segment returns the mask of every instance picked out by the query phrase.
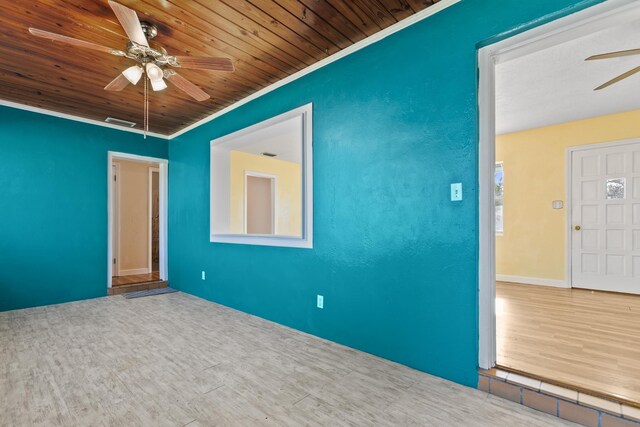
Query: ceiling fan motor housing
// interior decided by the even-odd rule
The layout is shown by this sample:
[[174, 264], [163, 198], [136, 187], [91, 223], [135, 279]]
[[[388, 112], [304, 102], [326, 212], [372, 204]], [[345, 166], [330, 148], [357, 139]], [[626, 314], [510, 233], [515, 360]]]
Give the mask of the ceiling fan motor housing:
[[151, 39], [155, 37], [158, 33], [157, 27], [154, 25], [146, 21], [142, 21], [140, 22], [143, 32], [147, 39]]

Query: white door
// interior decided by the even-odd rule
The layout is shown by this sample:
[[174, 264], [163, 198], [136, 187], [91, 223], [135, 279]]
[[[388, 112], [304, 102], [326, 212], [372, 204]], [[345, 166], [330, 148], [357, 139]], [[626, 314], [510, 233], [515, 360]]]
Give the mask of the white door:
[[573, 287], [640, 294], [640, 142], [614, 144], [599, 148], [582, 147], [572, 152], [572, 169], [571, 184], [572, 188], [571, 225], [571, 270]]

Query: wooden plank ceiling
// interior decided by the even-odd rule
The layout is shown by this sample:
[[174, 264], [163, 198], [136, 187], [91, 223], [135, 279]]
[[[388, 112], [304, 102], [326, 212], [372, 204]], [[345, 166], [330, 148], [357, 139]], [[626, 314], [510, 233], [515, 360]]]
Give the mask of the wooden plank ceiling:
[[[237, 69], [232, 73], [180, 69], [180, 73], [211, 95], [211, 99], [198, 103], [172, 86], [162, 92], [152, 92], [150, 98], [150, 130], [162, 134], [171, 134], [255, 92], [359, 41], [433, 4], [436, 0], [125, 0], [119, 0], [121, 4], [136, 10], [141, 21], [153, 22], [160, 32], [150, 43], [152, 47], [162, 46], [172, 55], [219, 56], [231, 58]], [[27, 32], [30, 26], [124, 50], [128, 41], [106, 0], [44, 0], [24, 1], [0, 0], [0, 99], [101, 121], [108, 117], [134, 121], [140, 129], [143, 122], [143, 99], [142, 84], [128, 87], [121, 92], [108, 92], [102, 89], [134, 60], [70, 46], [32, 36]]]

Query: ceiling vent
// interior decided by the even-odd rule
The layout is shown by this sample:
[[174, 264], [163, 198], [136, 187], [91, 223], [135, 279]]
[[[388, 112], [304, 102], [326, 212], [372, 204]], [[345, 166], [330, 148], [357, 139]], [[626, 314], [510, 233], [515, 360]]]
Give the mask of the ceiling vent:
[[136, 124], [136, 123], [129, 121], [114, 118], [110, 117], [105, 118], [105, 122], [111, 124], [119, 126], [128, 127], [133, 128]]

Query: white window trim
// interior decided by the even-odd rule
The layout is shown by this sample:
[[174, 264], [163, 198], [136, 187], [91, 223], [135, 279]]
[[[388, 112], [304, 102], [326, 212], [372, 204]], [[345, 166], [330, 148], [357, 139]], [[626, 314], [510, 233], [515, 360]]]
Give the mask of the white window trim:
[[[312, 102], [303, 106], [225, 136], [210, 141], [210, 241], [214, 243], [224, 243], [271, 246], [313, 249], [313, 181]], [[303, 118], [302, 176], [302, 237], [274, 236], [254, 236], [250, 235], [214, 233], [214, 192], [213, 153], [216, 146], [226, 143], [234, 139], [291, 119], [299, 116]]]

